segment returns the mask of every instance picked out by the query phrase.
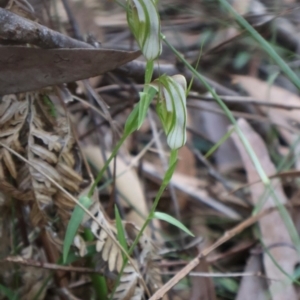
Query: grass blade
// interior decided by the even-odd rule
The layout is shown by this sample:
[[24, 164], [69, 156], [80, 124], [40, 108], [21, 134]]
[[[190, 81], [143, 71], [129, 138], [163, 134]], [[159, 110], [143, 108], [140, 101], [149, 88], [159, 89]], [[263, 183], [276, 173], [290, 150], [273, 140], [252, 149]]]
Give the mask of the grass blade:
[[240, 15], [236, 12], [230, 4], [225, 0], [218, 0], [225, 9], [232, 14], [238, 24], [248, 32], [260, 45], [265, 51], [277, 64], [280, 68], [297, 88], [300, 90], [300, 81], [297, 75], [296, 74], [277, 53], [271, 45]]
[[165, 213], [159, 212], [154, 212], [153, 218], [159, 219], [167, 222], [177, 227], [188, 234], [189, 235], [194, 237], [194, 235], [186, 226], [176, 219], [170, 215]]
[[[63, 262], [65, 263], [67, 259], [70, 248], [75, 236], [84, 216], [84, 212], [82, 208], [77, 205], [76, 206], [72, 214], [70, 221], [69, 221], [64, 241], [63, 246]], [[79, 202], [86, 208], [88, 209], [92, 203], [91, 199], [88, 196], [84, 196], [79, 198]]]
[[6, 287], [1, 284], [0, 285], [0, 294], [2, 294], [6, 296], [8, 298], [6, 299], [12, 300], [16, 300], [18, 299], [18, 295], [15, 293], [10, 289]]
[[[125, 232], [122, 221], [121, 217], [119, 213], [119, 211], [116, 205], [115, 206], [115, 218], [117, 230], [117, 234], [118, 240], [123, 247], [126, 251], [127, 252], [128, 252], [128, 248], [126, 240]], [[123, 257], [123, 261], [124, 261], [126, 257], [125, 257], [124, 253], [122, 253]]]

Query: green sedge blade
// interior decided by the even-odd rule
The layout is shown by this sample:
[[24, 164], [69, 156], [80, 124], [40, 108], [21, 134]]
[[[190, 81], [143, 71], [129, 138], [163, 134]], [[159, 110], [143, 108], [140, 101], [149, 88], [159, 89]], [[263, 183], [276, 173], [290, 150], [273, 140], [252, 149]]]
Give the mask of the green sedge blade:
[[[67, 259], [70, 248], [73, 242], [75, 236], [84, 216], [84, 210], [79, 206], [77, 204], [73, 212], [70, 220], [68, 224], [66, 233], [65, 238], [63, 244], [63, 262], [65, 263]], [[80, 203], [87, 209], [89, 208], [92, 203], [91, 199], [86, 196], [84, 196], [79, 198], [79, 203]]]
[[57, 118], [57, 112], [55, 106], [47, 95], [44, 95], [42, 98], [44, 102], [48, 107], [50, 115], [55, 118], [56, 116]]
[[215, 145], [213, 145], [205, 155], [204, 157], [207, 159], [228, 139], [235, 130], [235, 129], [233, 126], [231, 130], [230, 130], [222, 137], [221, 138]]
[[153, 218], [159, 219], [167, 222], [177, 227], [185, 232], [191, 236], [194, 236], [194, 234], [184, 225], [179, 221], [173, 217], [165, 213], [159, 212], [154, 212]]
[[[122, 221], [121, 217], [118, 210], [117, 206], [115, 204], [115, 218], [117, 230], [117, 237], [119, 242], [126, 251], [127, 253], [128, 251], [128, 245], [127, 245], [125, 232]], [[123, 259], [124, 261], [126, 257], [124, 253], [122, 251]]]
[[13, 291], [10, 289], [6, 287], [1, 284], [0, 285], [0, 296], [1, 294], [7, 297], [7, 299], [11, 300], [15, 300], [18, 299], [18, 295]]

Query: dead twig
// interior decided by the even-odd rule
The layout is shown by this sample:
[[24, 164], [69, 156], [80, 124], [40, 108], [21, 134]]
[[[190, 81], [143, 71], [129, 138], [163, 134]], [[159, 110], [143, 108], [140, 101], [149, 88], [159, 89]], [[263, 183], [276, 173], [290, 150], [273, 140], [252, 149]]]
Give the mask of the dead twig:
[[232, 229], [224, 233], [225, 234], [214, 243], [214, 244], [200, 252], [196, 258], [195, 258], [189, 263], [180, 271], [163, 286], [153, 294], [150, 300], [155, 300], [160, 299], [174, 286], [183, 278], [193, 270], [199, 263], [202, 257], [206, 256], [214, 250], [241, 232], [248, 227], [256, 223], [260, 219], [273, 211], [275, 209], [270, 208], [254, 216], [249, 217], [249, 218], [242, 222]]
[[40, 268], [57, 271], [72, 272], [82, 273], [89, 274], [98, 273], [96, 274], [101, 274], [100, 272], [90, 268], [82, 267], [64, 266], [51, 263], [44, 262], [40, 262], [30, 259], [24, 259], [23, 257], [19, 256], [8, 256], [0, 262], [8, 262], [26, 266], [31, 267]]

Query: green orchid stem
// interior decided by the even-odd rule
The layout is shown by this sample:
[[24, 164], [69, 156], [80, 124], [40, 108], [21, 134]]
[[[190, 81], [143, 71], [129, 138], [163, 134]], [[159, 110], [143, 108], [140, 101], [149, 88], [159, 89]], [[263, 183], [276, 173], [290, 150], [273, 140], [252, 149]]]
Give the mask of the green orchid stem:
[[90, 190], [89, 189], [88, 197], [91, 198], [94, 193], [95, 188], [96, 188], [103, 176], [106, 170], [110, 163], [117, 154], [118, 151], [126, 139], [129, 135], [130, 134], [124, 134], [121, 138], [117, 144], [114, 148], [110, 156], [103, 167], [98, 174]]
[[154, 61], [152, 59], [151, 61], [147, 61], [146, 65], [145, 74], [145, 85], [144, 92], [147, 92], [148, 86], [149, 83], [151, 82], [153, 74], [154, 65]]
[[[168, 185], [171, 179], [177, 165], [178, 149], [171, 151], [169, 166], [169, 167], [165, 174], [163, 181], [155, 198], [154, 202], [152, 206], [149, 214], [146, 220], [138, 234], [133, 243], [128, 251], [128, 255], [130, 256], [133, 252], [134, 249], [138, 243], [146, 228], [154, 217], [154, 214], [160, 199], [164, 191]], [[110, 299], [113, 299], [113, 296], [120, 282], [121, 277], [126, 266], [128, 261], [128, 258], [126, 257], [123, 262], [123, 265], [121, 270], [119, 274], [113, 290], [111, 294]]]
[[165, 176], [158, 192], [155, 198], [154, 202], [152, 206], [149, 214], [145, 222], [142, 227], [133, 243], [128, 252], [129, 255], [131, 255], [133, 251], [133, 250], [138, 243], [141, 236], [148, 225], [153, 218], [154, 217], [154, 213], [156, 209], [162, 194], [168, 185], [171, 179], [175, 169], [177, 163], [178, 151], [177, 149], [171, 151], [170, 161], [168, 170], [166, 171]]
[[[91, 274], [90, 276], [95, 292], [97, 296], [97, 299], [101, 300], [105, 300], [107, 299], [107, 295], [108, 293], [106, 281], [104, 276], [99, 275], [95, 274]], [[88, 241], [92, 241], [94, 240], [94, 236], [90, 229], [85, 228], [83, 235], [85, 240]], [[92, 257], [89, 257], [88, 256], [87, 261], [88, 266], [93, 268], [95, 267], [94, 264]]]

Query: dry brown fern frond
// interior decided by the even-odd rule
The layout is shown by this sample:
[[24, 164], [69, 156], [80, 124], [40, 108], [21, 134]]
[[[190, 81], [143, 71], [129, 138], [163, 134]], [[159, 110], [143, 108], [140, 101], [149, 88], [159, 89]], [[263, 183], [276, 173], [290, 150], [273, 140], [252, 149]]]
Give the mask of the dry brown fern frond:
[[[91, 226], [91, 230], [97, 239], [96, 244], [96, 249], [100, 256], [99, 265], [104, 265], [104, 272], [119, 274], [122, 268], [123, 262], [123, 258], [121, 250], [110, 237], [107, 232], [116, 237], [116, 227], [107, 220], [99, 203], [95, 203], [92, 212], [102, 227], [100, 227], [98, 223], [93, 220]], [[141, 300], [144, 294], [144, 289], [140, 283], [140, 276], [137, 272], [138, 268], [138, 264], [133, 260], [127, 264], [122, 275], [119, 285], [114, 295], [114, 300], [123, 299]], [[133, 267], [132, 263], [136, 264]]]
[[[51, 90], [27, 93], [8, 97], [0, 105], [0, 141], [23, 156], [29, 163], [20, 160], [15, 157], [5, 148], [0, 148], [0, 188], [3, 188], [4, 192], [18, 199], [25, 200], [30, 204], [30, 219], [33, 225], [42, 228], [48, 235], [53, 233], [53, 239], [49, 238], [54, 245], [61, 247], [65, 229], [75, 205], [74, 201], [54, 185], [44, 174], [48, 176], [77, 199], [88, 192], [89, 180], [84, 180], [82, 159], [75, 140], [69, 118], [63, 102], [59, 102], [59, 97]], [[139, 300], [144, 298], [146, 287], [140, 275], [140, 270], [144, 275], [152, 292], [158, 287], [158, 280], [152, 263], [155, 257], [153, 248], [150, 240], [143, 236], [139, 244], [139, 254], [127, 264], [121, 277], [120, 283], [114, 295], [115, 300], [124, 299]], [[106, 217], [97, 195], [95, 195], [91, 211], [98, 222], [86, 217], [82, 223], [90, 227], [97, 240], [96, 246], [105, 273], [119, 274], [122, 268], [123, 260], [122, 252], [116, 241], [117, 234], [115, 225]], [[80, 247], [83, 241], [79, 238], [75, 244]], [[128, 239], [129, 247], [135, 237]], [[84, 248], [80, 248], [81, 255], [85, 254]], [[12, 183], [5, 178], [13, 179]], [[56, 219], [56, 223], [50, 222]]]
[[[55, 131], [64, 143], [58, 156], [58, 161], [55, 168], [61, 177], [61, 186], [77, 199], [82, 192], [83, 192], [84, 184], [87, 185], [88, 181], [84, 181], [82, 174], [83, 165], [81, 155], [78, 149], [71, 125], [71, 122], [63, 102], [55, 95], [51, 95], [50, 99], [55, 106], [56, 112], [55, 125], [54, 129]], [[64, 193], [59, 190], [53, 199], [58, 210], [58, 214], [64, 223], [66, 225], [70, 218], [70, 216], [76, 204]]]
[[28, 116], [28, 128], [21, 140], [21, 144], [25, 149], [25, 156], [31, 164], [35, 166], [34, 168], [24, 162], [18, 173], [18, 178], [17, 178], [19, 189], [23, 191], [28, 191], [33, 190], [35, 201], [32, 207], [31, 215], [31, 219], [34, 225], [46, 224], [48, 216], [53, 215], [53, 197], [57, 191], [57, 188], [46, 178], [38, 171], [40, 170], [57, 182], [61, 181], [60, 175], [55, 168], [58, 161], [59, 152], [62, 148], [62, 142], [59, 136], [52, 131], [55, 124], [55, 119], [49, 114], [44, 114], [43, 110], [47, 104], [40, 93], [26, 93], [26, 97], [28, 102], [29, 111]]
[[[14, 95], [3, 96], [0, 103], [0, 141], [7, 146], [19, 153], [24, 153], [24, 149], [21, 145], [19, 140], [22, 128], [24, 127], [28, 114], [28, 101], [24, 95], [18, 97]], [[17, 198], [23, 198], [20, 200], [27, 200], [18, 193], [17, 188], [10, 182], [9, 178], [17, 179], [17, 171], [19, 162], [16, 159], [6, 148], [0, 147], [0, 186], [2, 191]]]
[[35, 16], [34, 9], [30, 3], [28, 1], [24, 0], [8, 0], [6, 5], [5, 8], [5, 9], [9, 10], [14, 13], [26, 18], [33, 20], [36, 20]]
[[131, 265], [127, 265], [125, 268], [120, 280], [120, 282], [114, 294], [113, 299], [116, 300], [139, 300], [143, 299], [144, 295], [144, 289], [140, 286], [139, 285], [139, 277], [135, 270]]
[[[138, 243], [139, 249], [139, 253], [138, 257], [139, 261], [139, 266], [140, 264], [142, 270], [141, 272], [145, 279], [147, 285], [151, 294], [155, 292], [155, 291], [162, 286], [162, 281], [159, 268], [157, 267], [156, 262], [162, 258], [158, 255], [159, 249], [158, 245], [144, 232], [140, 238]], [[126, 222], [125, 227], [128, 234], [132, 241], [136, 238], [140, 230], [135, 224]]]
[[101, 255], [102, 260], [107, 263], [107, 267], [110, 272], [115, 272], [119, 273], [122, 267], [123, 261], [122, 253], [118, 246], [114, 242], [110, 237], [107, 232], [109, 232], [112, 236], [116, 236], [116, 230], [105, 217], [101, 206], [99, 203], [95, 203], [92, 209], [93, 213], [95, 217], [101, 225], [102, 227], [99, 226], [97, 222], [93, 220], [91, 226], [91, 230], [96, 238], [96, 249]]
[[[63, 106], [58, 104], [58, 98], [52, 90], [46, 90], [45, 92], [25, 93], [28, 105], [28, 116], [26, 129], [20, 141], [22, 146], [25, 150], [25, 157], [31, 164], [22, 163], [17, 176], [18, 187], [22, 192], [32, 191], [34, 195], [34, 201], [31, 207], [31, 220], [34, 225], [45, 225], [52, 217], [58, 215], [65, 225], [66, 224], [75, 205], [73, 201], [67, 197], [64, 193], [60, 192], [55, 185], [39, 172], [45, 173], [74, 196], [78, 196], [82, 189], [81, 185], [83, 181], [81, 174], [81, 160], [77, 150], [68, 116]], [[34, 169], [30, 164], [35, 166]]]
[[[141, 283], [141, 279], [140, 275], [136, 270], [140, 269], [150, 292], [155, 292], [162, 284], [159, 270], [155, 264], [155, 261], [160, 257], [156, 254], [157, 250], [152, 240], [144, 234], [143, 234], [138, 244], [138, 253], [133, 265], [128, 263], [121, 277], [120, 283], [114, 295], [114, 300], [126, 299], [137, 300], [143, 299], [145, 291], [144, 287]], [[108, 272], [119, 274], [122, 267], [123, 259], [121, 251], [108, 235], [106, 231], [108, 231], [116, 237], [116, 227], [107, 220], [99, 203], [92, 211], [94, 215], [98, 220], [102, 227], [99, 226], [97, 222], [93, 221], [91, 225], [91, 230], [97, 239], [96, 244], [96, 249], [100, 255], [100, 264], [104, 265]], [[139, 230], [137, 227], [130, 223], [126, 223], [125, 229], [128, 234], [127, 240], [129, 248], [130, 247]]]
[[[47, 290], [47, 286], [43, 288], [46, 279], [50, 274], [49, 270], [41, 268], [37, 268], [25, 266], [20, 266], [20, 272], [22, 283], [21, 288], [18, 293], [23, 297], [20, 299], [27, 300], [37, 299], [44, 300]], [[46, 262], [45, 254], [42, 249], [38, 248], [34, 246], [30, 245], [22, 250], [21, 255], [23, 259], [37, 261], [42, 262]], [[40, 293], [38, 298], [34, 298], [39, 294]], [[48, 285], [51, 283], [49, 282], [46, 284]]]
[[[10, 235], [11, 231], [11, 210], [7, 203], [9, 199], [7, 199], [6, 195], [0, 192], [0, 260], [9, 255], [11, 251], [11, 239]], [[0, 265], [1, 272], [0, 273], [0, 281], [3, 285], [10, 286], [10, 284], [13, 280], [13, 273], [9, 264], [1, 262]], [[0, 294], [0, 300], [5, 299], [5, 297]]]

